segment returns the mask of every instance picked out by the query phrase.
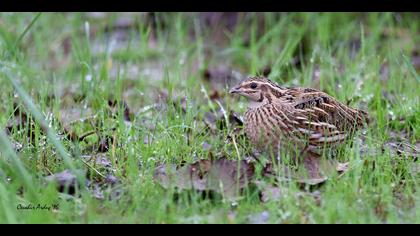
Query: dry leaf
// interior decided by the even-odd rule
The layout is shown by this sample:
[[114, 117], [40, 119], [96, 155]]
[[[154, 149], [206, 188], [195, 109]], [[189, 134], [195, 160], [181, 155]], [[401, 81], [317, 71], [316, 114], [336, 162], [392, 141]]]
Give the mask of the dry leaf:
[[214, 191], [220, 193], [227, 199], [233, 200], [238, 198], [241, 190], [247, 187], [254, 175], [254, 167], [244, 161], [238, 162], [225, 159], [219, 159], [214, 161], [206, 160], [201, 160], [186, 166], [178, 168], [174, 165], [163, 165], [158, 167], [155, 172], [154, 178], [162, 187], [166, 188], [175, 187], [179, 190], [185, 190]]
[[45, 178], [47, 182], [55, 182], [57, 185], [58, 189], [60, 192], [64, 192], [67, 190], [68, 195], [69, 194], [74, 194], [76, 190], [78, 184], [77, 181], [77, 176], [74, 174], [69, 170], [65, 170], [65, 171], [48, 176]]

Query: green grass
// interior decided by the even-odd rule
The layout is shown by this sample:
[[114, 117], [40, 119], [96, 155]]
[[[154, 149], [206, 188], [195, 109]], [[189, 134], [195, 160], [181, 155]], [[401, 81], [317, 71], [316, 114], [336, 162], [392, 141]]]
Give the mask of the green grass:
[[[207, 159], [211, 155], [232, 159], [245, 158], [250, 150], [247, 139], [238, 139], [238, 151], [228, 139], [232, 127], [214, 131], [208, 130], [202, 120], [205, 114], [219, 109], [219, 104], [207, 97], [215, 90], [204, 77], [204, 69], [226, 65], [244, 76], [259, 73], [266, 65], [271, 67], [270, 79], [287, 86], [305, 86], [318, 88], [353, 106], [368, 110], [373, 121], [366, 132], [366, 145], [375, 150], [396, 135], [406, 143], [418, 147], [420, 141], [419, 66], [411, 63], [412, 54], [420, 50], [420, 18], [414, 14], [372, 13], [291, 13], [239, 14], [240, 19], [232, 31], [220, 24], [204, 26], [198, 15], [193, 13], [157, 13], [154, 27], [144, 14], [129, 15], [133, 20], [128, 29], [110, 28], [122, 15], [115, 13], [101, 19], [80, 13], [62, 14], [0, 13], [0, 128], [14, 120], [14, 102], [33, 119], [34, 126], [15, 127], [11, 134], [0, 133], [0, 223], [247, 223], [251, 216], [269, 212], [268, 223], [420, 223], [419, 163], [410, 157], [404, 158], [387, 149], [382, 152], [360, 155], [359, 146], [348, 147], [336, 158], [350, 162], [350, 169], [339, 179], [336, 174], [315, 190], [301, 189], [296, 182], [281, 183], [281, 198], [261, 203], [257, 191], [251, 188], [235, 203], [219, 198], [204, 198], [199, 193], [187, 191], [177, 195], [171, 190], [165, 190], [153, 181], [154, 169], [161, 164], [191, 163], [197, 159]], [[59, 192], [55, 185], [44, 182], [44, 177], [68, 169], [81, 170], [77, 176], [81, 186], [74, 195]], [[116, 189], [104, 189], [105, 200], [97, 200], [85, 186], [85, 175], [92, 182], [100, 182], [108, 170], [122, 182], [117, 186], [122, 193], [119, 198], [108, 198]], [[221, 106], [243, 115], [247, 101], [228, 96], [226, 86], [222, 85], [218, 87]], [[113, 137], [108, 150], [103, 155], [112, 163], [109, 169], [86, 160], [85, 156], [97, 156], [98, 140], [104, 137]], [[112, 112], [107, 100], [126, 101], [132, 113], [132, 123], [124, 122], [124, 106], [117, 106], [118, 112]], [[36, 204], [59, 204], [59, 210], [17, 210], [17, 205]], [[63, 134], [66, 121], [75, 121], [67, 127], [79, 135], [93, 131], [85, 140], [71, 140]], [[319, 191], [319, 202], [311, 195], [311, 191]], [[35, 135], [34, 142], [28, 139], [27, 130]], [[21, 143], [22, 149], [14, 150], [12, 143]], [[145, 136], [153, 136], [153, 142], [144, 143]], [[211, 145], [210, 151], [203, 148], [203, 141]], [[159, 96], [164, 90], [169, 100]], [[187, 98], [183, 112], [182, 98]], [[121, 35], [126, 39], [119, 42]]]

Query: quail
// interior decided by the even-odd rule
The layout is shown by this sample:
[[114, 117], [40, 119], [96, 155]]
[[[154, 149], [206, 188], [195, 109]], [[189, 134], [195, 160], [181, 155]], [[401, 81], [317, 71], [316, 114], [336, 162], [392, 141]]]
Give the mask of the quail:
[[280, 150], [319, 153], [323, 150], [328, 149], [333, 149], [349, 140], [357, 130], [361, 129], [368, 121], [368, 114], [364, 111], [347, 106], [326, 93], [312, 88], [303, 88], [297, 87], [293, 88], [285, 87], [281, 87], [267, 78], [266, 77], [250, 77], [240, 83], [229, 91], [232, 94], [237, 94], [246, 97], [249, 101], [248, 108], [244, 116], [245, 133], [252, 143], [259, 149], [261, 149], [279, 152]]

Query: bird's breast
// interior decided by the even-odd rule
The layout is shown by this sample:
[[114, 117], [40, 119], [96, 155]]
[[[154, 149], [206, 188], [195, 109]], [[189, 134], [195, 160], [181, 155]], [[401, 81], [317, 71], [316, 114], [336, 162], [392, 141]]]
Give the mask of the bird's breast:
[[245, 130], [247, 135], [253, 144], [260, 146], [262, 145], [266, 145], [269, 143], [278, 142], [281, 135], [281, 130], [277, 122], [277, 118], [269, 108], [264, 106], [253, 108], [249, 108], [245, 114]]

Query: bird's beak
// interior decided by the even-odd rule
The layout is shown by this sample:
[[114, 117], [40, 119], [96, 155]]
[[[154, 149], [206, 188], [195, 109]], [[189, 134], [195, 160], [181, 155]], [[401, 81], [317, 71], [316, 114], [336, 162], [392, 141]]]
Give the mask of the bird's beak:
[[229, 90], [230, 95], [231, 94], [237, 93], [240, 92], [240, 88], [239, 87], [235, 87]]

